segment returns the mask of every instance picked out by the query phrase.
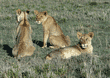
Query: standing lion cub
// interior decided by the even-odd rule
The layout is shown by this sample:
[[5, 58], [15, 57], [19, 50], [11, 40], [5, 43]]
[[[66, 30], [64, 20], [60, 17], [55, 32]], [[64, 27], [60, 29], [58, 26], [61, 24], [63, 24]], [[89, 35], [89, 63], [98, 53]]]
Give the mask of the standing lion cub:
[[25, 12], [21, 12], [21, 10], [19, 9], [17, 10], [16, 11], [18, 24], [17, 31], [17, 36], [16, 43], [12, 51], [12, 54], [16, 57], [21, 58], [19, 57], [31, 56], [33, 53], [35, 49], [35, 46], [34, 48], [33, 43], [31, 37], [32, 30], [30, 25], [27, 19], [27, 15], [29, 14], [29, 10], [28, 10]]
[[91, 44], [91, 41], [94, 35], [94, 33], [92, 32], [87, 33], [89, 34], [83, 34], [79, 32], [77, 32], [77, 36], [80, 41], [79, 42], [77, 45], [70, 47], [64, 47], [66, 48], [56, 50], [52, 52], [46, 56], [46, 60], [50, 60], [55, 57], [61, 56], [62, 59], [67, 59], [71, 57], [72, 56], [78, 56], [82, 53], [87, 53], [92, 54], [93, 50], [93, 48]]
[[41, 24], [42, 22], [44, 35], [42, 36], [44, 36], [43, 43], [44, 41], [43, 46], [42, 48], [47, 47], [46, 43], [47, 45], [47, 39], [49, 38], [50, 43], [54, 46], [50, 46], [50, 48], [56, 48], [65, 47], [70, 45], [70, 40], [69, 36], [65, 36], [62, 31], [60, 27], [56, 22], [54, 18], [48, 15], [46, 11], [40, 12], [39, 12], [36, 10], [34, 10], [34, 12], [36, 16], [36, 22], [39, 24]]

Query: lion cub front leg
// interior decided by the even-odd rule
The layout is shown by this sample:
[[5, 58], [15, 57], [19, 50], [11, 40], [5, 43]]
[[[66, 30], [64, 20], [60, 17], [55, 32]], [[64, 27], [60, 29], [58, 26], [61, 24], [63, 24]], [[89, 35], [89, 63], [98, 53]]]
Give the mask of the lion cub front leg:
[[17, 30], [17, 35], [20, 30], [20, 26], [18, 26], [16, 30]]
[[31, 26], [29, 28], [31, 34], [33, 32]]
[[54, 49], [61, 48], [59, 46], [49, 46], [49, 47]]
[[49, 36], [49, 31], [44, 31], [44, 35], [43, 42], [43, 47], [41, 48], [47, 47], [47, 40]]

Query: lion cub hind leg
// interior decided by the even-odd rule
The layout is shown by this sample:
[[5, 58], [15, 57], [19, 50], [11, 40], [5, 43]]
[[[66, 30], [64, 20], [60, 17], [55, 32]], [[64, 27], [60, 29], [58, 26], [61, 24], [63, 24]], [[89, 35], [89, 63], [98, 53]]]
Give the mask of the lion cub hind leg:
[[35, 47], [33, 46], [31, 46], [27, 49], [26, 56], [30, 56], [34, 53], [35, 49]]
[[24, 52], [20, 53], [17, 57], [17, 59], [19, 59], [26, 56], [26, 52]]
[[26, 46], [25, 42], [21, 42], [20, 44], [19, 42], [19, 46], [18, 49], [19, 47], [18, 52], [18, 58], [23, 57], [25, 56], [26, 50]]
[[51, 36], [49, 39], [50, 43], [53, 45], [55, 45], [50, 47], [51, 48], [57, 48], [62, 47], [63, 48], [67, 46], [67, 42], [65, 42], [65, 40], [61, 37], [63, 36]]
[[50, 60], [54, 58], [55, 57], [60, 57], [62, 59], [69, 59], [73, 56], [78, 56], [82, 53], [77, 49], [72, 47], [67, 47], [65, 48], [56, 50], [52, 52], [46, 56], [46, 60]]
[[31, 46], [26, 50], [24, 50], [20, 51], [20, 52], [17, 57], [19, 59], [26, 56], [31, 56], [33, 53], [35, 49], [35, 47]]
[[46, 60], [50, 60], [54, 58], [59, 57], [61, 56], [61, 52], [58, 50], [56, 50], [52, 52], [46, 56]]

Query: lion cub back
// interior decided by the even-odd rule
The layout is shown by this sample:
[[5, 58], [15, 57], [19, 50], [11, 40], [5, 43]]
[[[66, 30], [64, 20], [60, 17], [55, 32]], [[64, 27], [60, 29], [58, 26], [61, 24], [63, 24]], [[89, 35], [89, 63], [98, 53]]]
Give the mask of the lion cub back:
[[16, 12], [17, 12], [17, 19], [19, 23], [19, 25], [17, 29], [17, 35], [18, 33], [17, 38], [17, 42], [14, 47], [12, 51], [13, 55], [16, 57], [17, 55], [18, 58], [27, 56], [31, 56], [33, 53], [35, 49], [35, 46], [34, 48], [33, 43], [31, 37], [31, 27], [27, 19], [27, 16], [26, 16], [29, 12], [28, 11], [24, 12], [21, 12], [19, 8]]

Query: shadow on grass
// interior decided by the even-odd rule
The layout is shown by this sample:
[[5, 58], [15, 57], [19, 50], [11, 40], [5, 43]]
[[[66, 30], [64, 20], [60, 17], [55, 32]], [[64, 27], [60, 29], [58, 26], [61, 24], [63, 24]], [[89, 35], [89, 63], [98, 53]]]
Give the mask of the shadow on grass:
[[91, 2], [88, 4], [92, 6], [97, 5], [97, 2]]
[[0, 48], [2, 48], [4, 46], [0, 44]]
[[6, 44], [3, 45], [3, 50], [6, 50], [9, 56], [13, 57], [12, 52], [12, 48]]
[[[32, 40], [33, 42], [34, 43], [41, 47], [43, 46], [43, 42], [42, 41]], [[51, 44], [49, 43], [47, 43], [47, 47], [51, 46]]]

